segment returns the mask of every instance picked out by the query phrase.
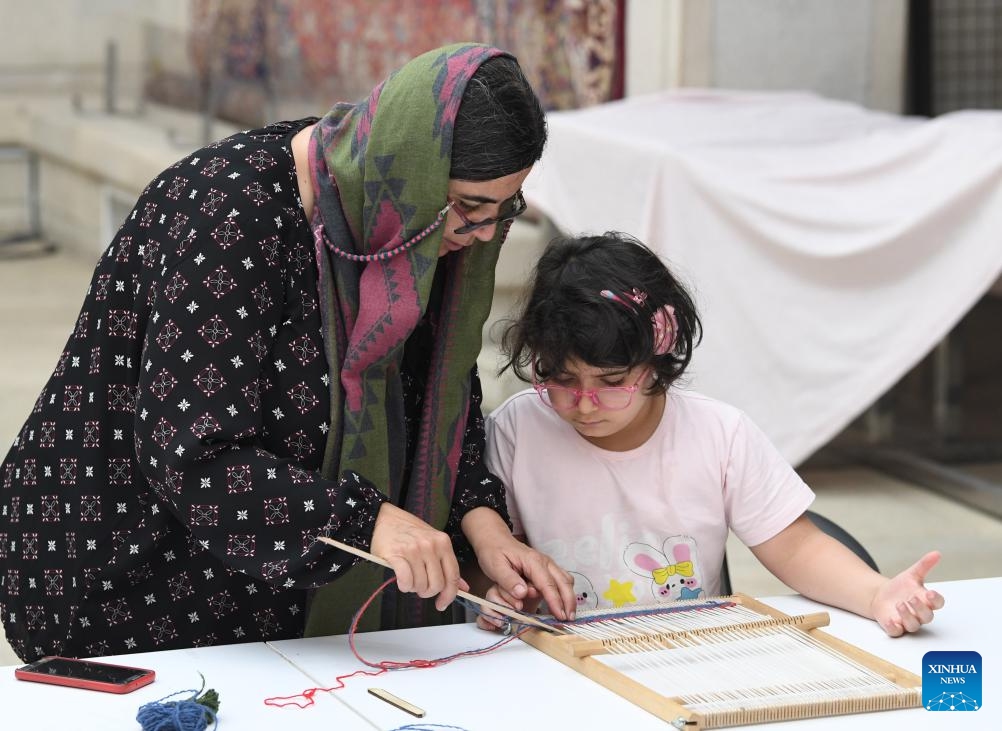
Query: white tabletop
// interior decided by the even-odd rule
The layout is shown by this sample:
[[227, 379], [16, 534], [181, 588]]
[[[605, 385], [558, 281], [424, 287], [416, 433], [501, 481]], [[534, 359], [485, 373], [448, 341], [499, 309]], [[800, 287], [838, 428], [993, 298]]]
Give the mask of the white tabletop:
[[[281, 723], [293, 722], [291, 717], [263, 705], [266, 696], [302, 690], [309, 682], [300, 671], [282, 660], [265, 643], [247, 643], [214, 647], [112, 656], [100, 660], [152, 669], [156, 672], [156, 681], [129, 694], [119, 695], [15, 680], [13, 666], [0, 668], [0, 706], [4, 708], [2, 730], [61, 731], [95, 729], [106, 731], [141, 728], [135, 720], [139, 707], [178, 691], [200, 689], [200, 673], [206, 678], [206, 688], [216, 688], [220, 697], [220, 721], [223, 729], [245, 730], [274, 729]], [[304, 712], [310, 716], [296, 716], [294, 723], [302, 723], [304, 728], [325, 724], [330, 729], [370, 728], [332, 694], [317, 698], [316, 705]], [[191, 694], [186, 693], [176, 698], [187, 699]]]
[[[274, 729], [284, 725], [300, 728], [359, 729], [396, 729], [409, 725], [435, 724], [474, 731], [547, 728], [566, 729], [628, 729], [665, 731], [669, 725], [518, 640], [486, 655], [464, 658], [440, 667], [389, 672], [376, 677], [357, 676], [346, 680], [346, 687], [329, 694], [317, 693], [313, 707], [266, 707], [264, 698], [298, 694], [310, 688], [335, 685], [335, 678], [365, 668], [353, 655], [344, 636], [117, 656], [106, 660], [155, 669], [157, 682], [124, 696], [15, 681], [12, 666], [0, 669], [0, 703], [4, 709], [3, 729], [135, 729], [138, 706], [176, 691], [198, 688], [200, 671], [221, 696], [220, 722], [223, 729]], [[951, 727], [976, 730], [1002, 729], [1002, 639], [991, 621], [1002, 601], [1002, 578], [933, 583], [948, 601], [934, 623], [917, 635], [894, 639], [886, 637], [874, 623], [841, 611], [822, 607], [832, 615], [828, 632], [920, 676], [922, 656], [930, 650], [975, 650], [983, 659], [983, 708], [977, 712], [951, 715], [919, 709], [852, 715], [852, 729], [941, 729], [948, 721]], [[498, 638], [468, 625], [362, 634], [355, 639], [360, 656], [373, 661], [441, 658], [455, 652], [484, 648]], [[847, 729], [848, 717], [833, 717], [751, 727], [806, 731]], [[383, 688], [424, 709], [427, 715], [419, 720], [368, 694], [369, 687]], [[764, 602], [790, 615], [820, 610], [817, 604], [797, 596], [767, 597]]]

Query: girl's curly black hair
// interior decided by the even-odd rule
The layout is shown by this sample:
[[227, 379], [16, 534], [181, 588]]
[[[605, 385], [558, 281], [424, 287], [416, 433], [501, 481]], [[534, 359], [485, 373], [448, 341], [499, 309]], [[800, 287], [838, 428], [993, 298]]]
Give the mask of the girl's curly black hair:
[[[560, 373], [571, 359], [599, 368], [629, 368], [648, 363], [656, 376], [649, 393], [664, 391], [683, 374], [701, 337], [701, 325], [692, 297], [656, 254], [638, 240], [616, 231], [595, 236], [559, 237], [550, 242], [536, 265], [521, 315], [507, 325], [501, 342], [506, 361], [501, 372], [510, 368], [523, 381], [544, 380]], [[651, 315], [665, 304], [673, 306], [678, 327], [672, 349], [658, 356]], [[648, 294], [643, 305], [631, 308], [600, 295], [602, 290], [629, 294], [634, 288]]]

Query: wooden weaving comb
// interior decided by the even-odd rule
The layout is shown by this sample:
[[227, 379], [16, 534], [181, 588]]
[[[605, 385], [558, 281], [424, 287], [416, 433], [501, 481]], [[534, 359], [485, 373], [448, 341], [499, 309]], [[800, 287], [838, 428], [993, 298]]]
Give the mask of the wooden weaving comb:
[[[556, 634], [564, 634], [563, 630], [558, 627], [544, 623], [528, 615], [519, 612], [508, 607], [469, 593], [459, 589], [457, 596], [506, 616], [521, 624], [527, 625]], [[317, 536], [317, 539], [336, 548], [387, 568], [393, 567], [383, 559], [363, 550], [324, 536]]]

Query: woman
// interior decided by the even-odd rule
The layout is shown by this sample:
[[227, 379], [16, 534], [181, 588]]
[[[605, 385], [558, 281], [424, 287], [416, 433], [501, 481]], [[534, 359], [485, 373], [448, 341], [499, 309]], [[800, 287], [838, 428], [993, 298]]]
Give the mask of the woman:
[[494, 263], [509, 222], [523, 207], [518, 190], [545, 142], [545, 122], [537, 101], [513, 58], [485, 45], [456, 45], [430, 52], [405, 65], [358, 105], [337, 104], [328, 115], [239, 134], [208, 146], [170, 167], [149, 185], [99, 264], [74, 331], [54, 372], [3, 465], [0, 493], [0, 599], [8, 641], [25, 661], [49, 654], [89, 656], [344, 632], [353, 613], [384, 579], [384, 570], [363, 563], [314, 539], [324, 534], [369, 550], [391, 562], [402, 594], [384, 591], [362, 628], [410, 626], [451, 620], [446, 611], [462, 581], [457, 560], [473, 553], [486, 575], [520, 595], [543, 595], [552, 606], [572, 609], [569, 575], [509, 535], [501, 483], [482, 466], [483, 428], [475, 361], [492, 294]]

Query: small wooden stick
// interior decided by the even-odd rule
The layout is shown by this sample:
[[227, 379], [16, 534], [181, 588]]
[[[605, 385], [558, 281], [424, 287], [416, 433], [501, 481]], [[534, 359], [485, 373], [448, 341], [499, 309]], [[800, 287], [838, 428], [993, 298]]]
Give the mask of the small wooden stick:
[[[489, 608], [522, 624], [528, 625], [551, 632], [559, 634], [566, 634], [563, 630], [551, 625], [546, 624], [528, 615], [523, 614], [508, 607], [458, 589], [457, 595], [480, 606]], [[336, 548], [387, 568], [393, 567], [385, 560], [363, 550], [324, 536], [318, 536], [317, 539]]]
[[424, 710], [382, 689], [373, 687], [368, 689], [369, 693], [382, 700], [416, 717], [421, 718], [426, 715]]

